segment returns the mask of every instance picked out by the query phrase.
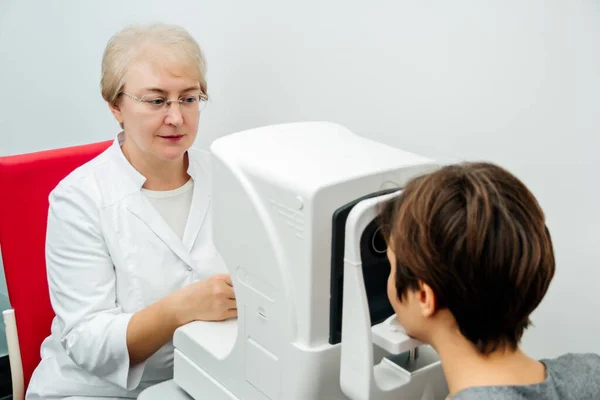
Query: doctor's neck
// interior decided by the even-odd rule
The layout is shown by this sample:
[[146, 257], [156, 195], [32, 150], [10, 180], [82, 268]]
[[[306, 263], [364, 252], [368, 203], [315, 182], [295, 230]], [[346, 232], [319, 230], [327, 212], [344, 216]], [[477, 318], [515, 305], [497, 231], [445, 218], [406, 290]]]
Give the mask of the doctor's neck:
[[189, 161], [187, 151], [179, 159], [166, 161], [159, 159], [150, 154], [134, 149], [135, 146], [127, 146], [126, 141], [122, 146], [122, 151], [125, 157], [136, 170], [146, 178], [143, 188], [148, 190], [163, 191], [176, 189], [184, 185], [190, 178], [189, 174], [187, 173]]
[[442, 367], [449, 387], [450, 398], [458, 392], [471, 387], [486, 386], [528, 385], [543, 382], [546, 378], [545, 366], [538, 361], [529, 357], [518, 348], [500, 347], [488, 354], [481, 354], [472, 343], [468, 340], [456, 329], [441, 329], [432, 335], [429, 342], [439, 355], [442, 363]]

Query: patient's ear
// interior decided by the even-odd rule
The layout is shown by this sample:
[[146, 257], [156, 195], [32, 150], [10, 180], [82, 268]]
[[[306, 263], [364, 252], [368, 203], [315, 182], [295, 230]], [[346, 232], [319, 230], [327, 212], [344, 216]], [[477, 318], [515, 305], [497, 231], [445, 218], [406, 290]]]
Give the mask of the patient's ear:
[[437, 308], [437, 299], [435, 293], [431, 287], [426, 283], [419, 281], [419, 288], [417, 292], [417, 299], [421, 310], [422, 316], [426, 318], [432, 316], [436, 312]]

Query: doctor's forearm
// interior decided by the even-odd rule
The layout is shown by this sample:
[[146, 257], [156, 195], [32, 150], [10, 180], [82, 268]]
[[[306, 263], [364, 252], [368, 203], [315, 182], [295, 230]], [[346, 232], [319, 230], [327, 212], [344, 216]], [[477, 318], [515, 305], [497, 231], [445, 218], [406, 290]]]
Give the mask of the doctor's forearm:
[[167, 297], [135, 313], [130, 320], [127, 330], [127, 345], [131, 367], [144, 361], [152, 355], [164, 345], [172, 340], [174, 332], [180, 324], [176, 317], [174, 310], [172, 297], [168, 296]]

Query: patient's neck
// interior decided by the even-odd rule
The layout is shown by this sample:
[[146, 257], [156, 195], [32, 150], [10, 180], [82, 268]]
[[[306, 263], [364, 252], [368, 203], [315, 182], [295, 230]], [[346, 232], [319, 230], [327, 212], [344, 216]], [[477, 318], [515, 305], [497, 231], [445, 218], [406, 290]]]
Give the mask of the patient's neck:
[[542, 363], [529, 357], [519, 349], [513, 350], [498, 350], [486, 356], [481, 355], [470, 342], [455, 329], [450, 330], [441, 330], [429, 341], [439, 354], [451, 396], [462, 390], [472, 387], [498, 385], [502, 386], [535, 384], [544, 381], [546, 377], [545, 367]]

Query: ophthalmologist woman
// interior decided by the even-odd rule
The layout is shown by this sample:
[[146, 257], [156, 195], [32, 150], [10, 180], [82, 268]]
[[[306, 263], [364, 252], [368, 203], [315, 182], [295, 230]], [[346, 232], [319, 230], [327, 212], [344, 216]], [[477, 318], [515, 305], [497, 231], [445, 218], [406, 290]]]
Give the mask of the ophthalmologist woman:
[[202, 104], [207, 98], [204, 58], [197, 43], [184, 29], [176, 26], [153, 24], [125, 28], [109, 39], [102, 61], [101, 89], [112, 113], [123, 129], [105, 152], [68, 175], [50, 195], [46, 250], [47, 270], [51, 300], [56, 316], [49, 336], [41, 347], [42, 360], [33, 375], [26, 396], [27, 400], [46, 399], [135, 398], [143, 389], [172, 377], [173, 346], [172, 337], [177, 327], [195, 320], [223, 320], [238, 315], [231, 281], [211, 241], [211, 201], [210, 164], [207, 152], [192, 147], [196, 137]]

